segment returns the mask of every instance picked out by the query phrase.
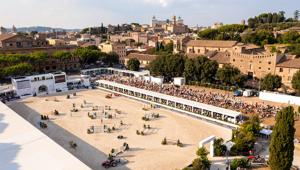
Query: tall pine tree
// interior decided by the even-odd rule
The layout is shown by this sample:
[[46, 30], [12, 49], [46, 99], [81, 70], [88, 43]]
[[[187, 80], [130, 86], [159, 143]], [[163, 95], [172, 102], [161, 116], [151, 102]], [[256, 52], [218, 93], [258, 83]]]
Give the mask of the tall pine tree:
[[295, 132], [294, 123], [294, 111], [293, 107], [290, 106], [283, 109], [277, 113], [275, 126], [273, 131], [272, 136], [270, 147], [269, 149], [270, 155], [269, 163], [272, 170], [290, 170], [290, 169], [292, 165], [294, 152], [294, 136]]

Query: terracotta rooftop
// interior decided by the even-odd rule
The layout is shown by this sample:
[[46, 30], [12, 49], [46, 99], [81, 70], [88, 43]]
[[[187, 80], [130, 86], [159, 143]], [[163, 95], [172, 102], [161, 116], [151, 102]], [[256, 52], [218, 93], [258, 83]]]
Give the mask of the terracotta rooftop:
[[300, 58], [296, 59], [288, 59], [277, 64], [276, 67], [280, 67], [293, 68], [300, 69]]
[[216, 61], [220, 64], [230, 64], [230, 57], [228, 52], [217, 52], [214, 56], [209, 59]]
[[236, 45], [237, 43], [237, 41], [229, 41], [213, 40], [190, 40], [187, 44], [187, 46], [202, 47], [208, 47], [225, 48], [230, 48]]
[[139, 60], [148, 61], [152, 61], [158, 57], [157, 55], [144, 54], [138, 53], [131, 53], [125, 57], [123, 58], [127, 59], [136, 58]]
[[195, 58], [203, 56], [206, 56], [203, 54], [198, 54], [192, 53], [188, 53], [185, 55], [189, 58]]
[[15, 34], [1, 34], [0, 37], [0, 41], [2, 41], [13, 37], [17, 35]]

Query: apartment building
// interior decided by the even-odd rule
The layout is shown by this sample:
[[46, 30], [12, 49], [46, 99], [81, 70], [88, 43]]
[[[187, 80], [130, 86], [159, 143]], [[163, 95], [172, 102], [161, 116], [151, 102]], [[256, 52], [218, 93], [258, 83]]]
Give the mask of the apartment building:
[[284, 60], [277, 64], [275, 70], [275, 74], [281, 76], [282, 78], [282, 83], [286, 85], [287, 86], [291, 87], [292, 86], [291, 82], [294, 74], [298, 71], [300, 70], [300, 59], [293, 59], [295, 58], [289, 59], [288, 58]]
[[212, 40], [191, 40], [186, 43], [186, 53], [189, 54], [204, 55], [210, 51], [214, 51], [223, 52], [231, 50], [232, 48], [238, 44], [238, 42], [236, 41], [230, 41]]
[[119, 57], [121, 61], [123, 61], [125, 56], [126, 56], [126, 47], [125, 49], [126, 45], [124, 43], [116, 42], [105, 42], [107, 43], [102, 43], [98, 46], [101, 51], [106, 53], [110, 53], [114, 52], [114, 53], [118, 54]]
[[133, 58], [134, 58], [138, 59], [140, 63], [140, 67], [143, 68], [144, 68], [149, 65], [151, 61], [155, 60], [158, 56], [156, 55], [145, 54], [137, 53], [131, 53], [125, 57], [124, 60], [124, 64], [127, 65], [128, 61]]
[[11, 33], [7, 33], [9, 34], [1, 34], [0, 37], [0, 48], [5, 49], [13, 49], [28, 48], [41, 47], [45, 47], [49, 46], [48, 41], [47, 43], [46, 39], [36, 38], [19, 34]]

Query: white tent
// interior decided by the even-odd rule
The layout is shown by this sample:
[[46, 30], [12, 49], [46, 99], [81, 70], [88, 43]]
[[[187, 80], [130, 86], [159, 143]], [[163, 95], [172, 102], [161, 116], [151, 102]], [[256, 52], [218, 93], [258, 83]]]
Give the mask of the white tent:
[[272, 130], [266, 129], [262, 129], [260, 132], [260, 134], [267, 135], [265, 136], [270, 136], [272, 134]]

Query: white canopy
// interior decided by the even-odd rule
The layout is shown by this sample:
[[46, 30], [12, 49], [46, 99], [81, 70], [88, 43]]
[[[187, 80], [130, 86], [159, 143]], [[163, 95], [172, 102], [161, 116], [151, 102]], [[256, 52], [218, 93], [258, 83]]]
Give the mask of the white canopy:
[[260, 131], [260, 135], [261, 134], [269, 136], [272, 134], [272, 130], [267, 129], [263, 129]]

